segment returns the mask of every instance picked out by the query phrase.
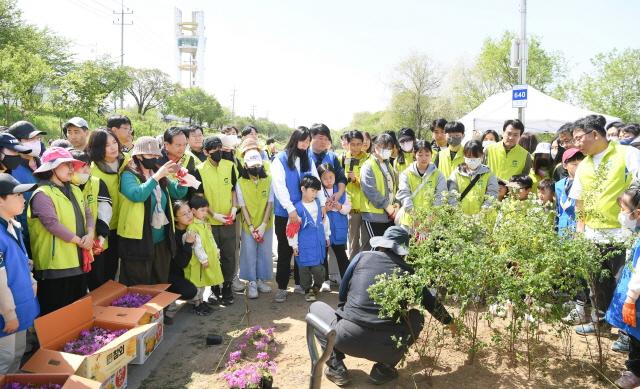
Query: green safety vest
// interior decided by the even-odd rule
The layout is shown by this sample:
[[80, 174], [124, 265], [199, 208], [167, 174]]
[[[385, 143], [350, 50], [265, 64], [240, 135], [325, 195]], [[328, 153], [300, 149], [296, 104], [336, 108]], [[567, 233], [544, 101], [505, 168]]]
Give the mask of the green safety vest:
[[451, 160], [451, 154], [449, 148], [442, 149], [439, 154], [438, 161], [438, 168], [446, 178], [450, 177], [452, 173], [460, 164], [464, 163], [464, 155], [462, 145], [456, 153], [455, 157]]
[[360, 185], [360, 174], [361, 168], [364, 163], [368, 158], [368, 153], [360, 153], [360, 157], [356, 158], [349, 153], [346, 153], [343, 160], [341, 157], [341, 161], [345, 174], [345, 176], [348, 177], [350, 166], [346, 166], [347, 159], [354, 158], [358, 160], [358, 163], [353, 166], [353, 173], [356, 178], [356, 182], [348, 182], [346, 186], [346, 190], [349, 201], [351, 205], [351, 209], [355, 211], [360, 211], [361, 207], [363, 194]]
[[[223, 159], [218, 162], [218, 166], [214, 166], [209, 158], [200, 164], [195, 169], [199, 171], [202, 182], [205, 197], [209, 204], [209, 208], [211, 212], [227, 215], [230, 213], [233, 206], [232, 187], [232, 174], [235, 170], [235, 166], [233, 162]], [[208, 222], [213, 225], [222, 225], [222, 223], [209, 216]]]
[[[371, 165], [374, 175], [376, 182], [376, 188], [385, 198], [389, 197], [385, 190], [385, 184], [386, 180], [382, 170], [377, 159], [374, 155], [371, 155], [365, 163]], [[361, 211], [365, 213], [383, 214], [386, 210], [377, 208], [373, 205], [363, 193], [361, 207]], [[393, 176], [393, 188], [390, 188], [394, 196], [397, 189], [397, 180]], [[393, 168], [388, 164], [390, 174], [394, 175]]]
[[[87, 182], [82, 190], [86, 204], [89, 206], [94, 224], [94, 228], [97, 224], [98, 214], [98, 197], [100, 185], [100, 178], [91, 176]], [[104, 241], [103, 249], [108, 248], [108, 239]]]
[[[130, 200], [119, 191], [120, 203], [119, 216], [117, 230], [117, 235], [124, 238], [141, 240], [143, 238], [144, 222], [145, 221], [146, 201], [142, 202], [134, 202]], [[168, 190], [163, 190], [167, 198], [167, 207], [169, 210], [169, 220], [170, 228], [175, 229], [172, 201]], [[137, 186], [141, 183], [138, 177], [136, 175]]]
[[123, 153], [124, 157], [124, 160], [122, 164], [119, 168], [117, 174], [111, 174], [103, 172], [98, 168], [94, 162], [91, 163], [91, 175], [101, 179], [106, 184], [112, 203], [112, 217], [109, 224], [110, 230], [114, 230], [117, 228], [119, 215], [120, 199], [119, 191], [120, 183], [120, 176], [126, 167], [131, 158], [128, 153]]
[[528, 154], [527, 150], [518, 144], [507, 153], [505, 148], [503, 142], [498, 142], [487, 147], [487, 164], [491, 171], [499, 178], [503, 180], [508, 181], [512, 176], [527, 173], [522, 170], [524, 170]]
[[187, 231], [191, 231], [197, 233], [208, 258], [208, 267], [204, 269], [194, 252], [189, 263], [184, 269], [184, 276], [197, 287], [213, 286], [222, 284], [224, 280], [221, 269], [219, 258], [218, 248], [215, 242], [210, 225], [195, 219], [194, 222], [187, 227]]
[[398, 173], [398, 174], [402, 173], [405, 169], [409, 167], [414, 160], [414, 158], [413, 153], [406, 153], [405, 151], [404, 156], [405, 162], [400, 164], [397, 158], [394, 162], [394, 167]]
[[[489, 179], [493, 173], [488, 172], [481, 175], [481, 176], [460, 204], [463, 213], [470, 215], [479, 213], [484, 202]], [[455, 173], [455, 178], [458, 188], [458, 192], [461, 194], [468, 186], [471, 183], [472, 177], [461, 174], [457, 169]]]
[[[632, 175], [627, 171], [625, 157], [625, 147], [610, 141], [598, 168], [606, 168], [605, 178], [596, 182], [596, 170], [592, 156], [587, 156], [578, 166], [575, 177], [580, 180], [583, 188], [581, 198], [586, 217], [584, 221], [586, 226], [596, 229], [605, 229], [620, 228], [618, 217], [620, 207], [617, 200], [630, 185], [632, 180]], [[594, 196], [594, 202], [584, 196], [590, 196], [591, 192]]]
[[[250, 179], [242, 178], [238, 179], [238, 184], [241, 190], [245, 205], [247, 211], [255, 228], [262, 224], [266, 207], [269, 200], [269, 196], [271, 184], [271, 177], [269, 177], [258, 179], [257, 183]], [[271, 212], [271, 216], [267, 224], [267, 229], [272, 228], [274, 216], [272, 208]], [[245, 231], [249, 233], [253, 232], [249, 230], [248, 221], [245, 220], [242, 225]]]
[[[53, 235], [45, 228], [37, 217], [33, 217], [30, 203], [27, 213], [27, 222], [30, 233], [30, 243], [35, 270], [59, 270], [75, 268], [80, 266], [78, 254], [78, 245], [65, 241]], [[38, 192], [42, 192], [50, 198], [55, 208], [59, 222], [71, 232], [76, 232], [76, 221], [74, 209], [72, 203], [56, 185], [43, 185], [34, 191], [32, 199]], [[71, 191], [78, 204], [83, 216], [83, 221], [86, 226], [85, 201], [82, 192], [77, 186], [71, 184]]]
[[[411, 171], [407, 170], [403, 173], [407, 175], [407, 182], [412, 195], [413, 210], [427, 208], [427, 209], [432, 206], [433, 196], [436, 189], [439, 173], [439, 169], [436, 168], [427, 179], [426, 183], [421, 187], [418, 193], [416, 193], [414, 197], [413, 194], [417, 188], [421, 185], [423, 178], [415, 174]], [[413, 226], [413, 219], [411, 216], [411, 211], [405, 210], [401, 219], [401, 225]]]

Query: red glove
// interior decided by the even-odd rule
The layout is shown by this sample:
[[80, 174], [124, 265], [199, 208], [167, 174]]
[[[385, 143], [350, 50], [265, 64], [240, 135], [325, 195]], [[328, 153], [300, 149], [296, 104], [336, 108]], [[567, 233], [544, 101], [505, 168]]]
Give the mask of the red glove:
[[99, 239], [95, 237], [93, 245], [92, 250], [94, 256], [100, 255], [104, 250], [104, 248]]
[[234, 224], [234, 220], [232, 215], [226, 215], [225, 217], [224, 215], [225, 223], [226, 225], [230, 225]]
[[634, 302], [625, 302], [622, 309], [622, 316], [624, 323], [625, 323], [632, 327], [636, 327], [636, 306]]
[[252, 232], [252, 235], [254, 239], [255, 239], [257, 243], [262, 243], [264, 242], [264, 238], [257, 229]]
[[188, 170], [182, 167], [181, 167], [175, 175], [181, 185], [184, 186], [187, 184], [186, 180], [183, 178], [188, 174]]
[[289, 223], [286, 228], [286, 235], [288, 238], [292, 238], [299, 232], [301, 225], [301, 223], [297, 222], [299, 223]]
[[93, 257], [91, 253], [86, 249], [82, 249], [83, 258], [82, 268], [84, 273], [87, 273], [91, 271], [92, 267], [91, 263], [93, 262]]

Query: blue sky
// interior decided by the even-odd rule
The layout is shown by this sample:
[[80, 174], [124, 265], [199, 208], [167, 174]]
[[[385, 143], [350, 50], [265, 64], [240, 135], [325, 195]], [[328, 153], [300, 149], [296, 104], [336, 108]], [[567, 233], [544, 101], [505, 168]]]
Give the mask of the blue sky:
[[[519, 31], [519, 0], [448, 1], [406, 0], [387, 1], [311, 0], [215, 1], [125, 0], [125, 6], [133, 11], [133, 26], [125, 28], [125, 64], [140, 67], [157, 67], [176, 78], [176, 64], [174, 44], [174, 7], [179, 6], [185, 16], [195, 9], [204, 11], [207, 37], [205, 89], [216, 96], [223, 105], [230, 107], [232, 90], [236, 89], [236, 114], [249, 115], [255, 105], [255, 115], [291, 125], [298, 125], [321, 121], [335, 129], [347, 126], [353, 112], [378, 110], [387, 106], [391, 93], [388, 85], [395, 65], [412, 53], [424, 53], [435, 59], [444, 70], [462, 61], [470, 61], [478, 52], [485, 38], [500, 36], [504, 30]], [[640, 46], [639, 1], [549, 0], [528, 0], [528, 33], [541, 37], [543, 48], [563, 53], [574, 76], [589, 69], [589, 59], [599, 52]], [[119, 61], [120, 35], [111, 11], [119, 8], [120, 0], [17, 0], [28, 22], [49, 28], [70, 39], [78, 61], [106, 54]]]

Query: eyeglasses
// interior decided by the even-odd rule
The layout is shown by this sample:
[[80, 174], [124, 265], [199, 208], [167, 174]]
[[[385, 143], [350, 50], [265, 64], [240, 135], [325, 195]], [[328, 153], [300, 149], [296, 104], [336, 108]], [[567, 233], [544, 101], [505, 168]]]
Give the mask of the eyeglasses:
[[573, 139], [575, 143], [578, 143], [582, 141], [584, 137], [594, 131], [592, 130], [588, 130], [590, 131], [585, 132], [581, 135], [576, 136], [575, 135]]
[[[569, 140], [571, 141], [562, 142], [558, 142], [558, 146], [559, 146], [566, 149], [571, 147], [568, 146], [573, 146], [574, 142], [574, 140]], [[581, 137], [580, 139], [582, 139]]]

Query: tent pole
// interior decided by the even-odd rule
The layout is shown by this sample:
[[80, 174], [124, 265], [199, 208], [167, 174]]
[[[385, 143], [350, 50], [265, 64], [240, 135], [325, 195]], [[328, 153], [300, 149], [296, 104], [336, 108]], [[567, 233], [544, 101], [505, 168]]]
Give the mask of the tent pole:
[[[528, 56], [528, 46], [526, 36], [526, 14], [527, 0], [520, 0], [520, 13], [521, 19], [520, 42], [519, 46], [520, 52], [519, 59], [519, 63], [518, 80], [520, 85], [525, 85], [526, 83], [527, 68]], [[518, 110], [518, 117], [524, 124], [525, 120], [525, 108], [521, 107]]]

